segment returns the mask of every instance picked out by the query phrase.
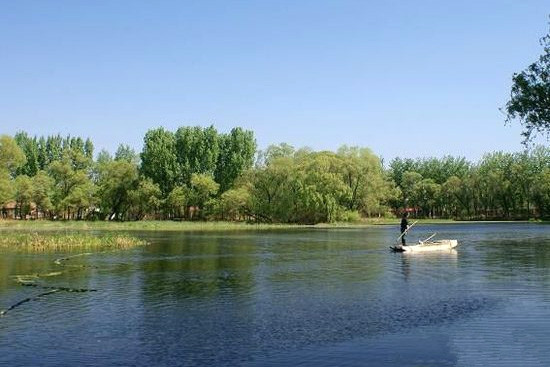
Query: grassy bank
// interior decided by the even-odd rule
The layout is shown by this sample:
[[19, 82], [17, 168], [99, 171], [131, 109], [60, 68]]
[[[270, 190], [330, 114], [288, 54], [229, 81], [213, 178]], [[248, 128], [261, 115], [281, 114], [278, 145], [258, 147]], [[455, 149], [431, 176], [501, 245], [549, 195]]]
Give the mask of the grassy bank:
[[[93, 221], [65, 221], [31, 220], [24, 221], [18, 220], [0, 220], [0, 231], [18, 230], [27, 231], [61, 231], [59, 230], [76, 231], [98, 230], [105, 231], [179, 231], [183, 232], [190, 231], [206, 232], [211, 231], [232, 231], [289, 229], [310, 228], [360, 228], [378, 225], [399, 225], [400, 218], [370, 218], [365, 219], [358, 223], [340, 223], [309, 225], [283, 224], [255, 224], [228, 222], [211, 222], [145, 221], [119, 222]], [[419, 219], [417, 225], [428, 224], [476, 223], [488, 223], [490, 222], [470, 221], [457, 221], [446, 219]], [[417, 220], [412, 218], [408, 220], [411, 223]]]
[[96, 236], [88, 233], [61, 234], [53, 233], [32, 233], [10, 232], [3, 232], [0, 238], [0, 249], [13, 251], [28, 252], [57, 251], [93, 251], [113, 249], [127, 249], [139, 246], [144, 245], [145, 241], [139, 239], [125, 234]]
[[137, 221], [119, 222], [97, 221], [64, 221], [30, 220], [25, 221], [17, 220], [0, 220], [0, 231], [5, 230], [28, 230], [45, 231], [50, 230], [54, 231], [61, 230], [95, 230], [118, 231], [228, 231], [286, 229], [308, 227], [308, 226], [285, 224], [255, 224], [228, 222], [205, 222], [165, 221]]

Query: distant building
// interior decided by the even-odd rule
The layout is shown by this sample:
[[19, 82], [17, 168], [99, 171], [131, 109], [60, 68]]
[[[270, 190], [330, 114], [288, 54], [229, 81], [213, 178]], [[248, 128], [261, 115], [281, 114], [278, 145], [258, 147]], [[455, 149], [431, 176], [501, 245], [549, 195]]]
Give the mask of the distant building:
[[[0, 208], [0, 218], [5, 219], [21, 219], [18, 207], [16, 201], [12, 200], [7, 202], [2, 206]], [[27, 219], [36, 218], [38, 213], [38, 217], [40, 218], [44, 217], [42, 212], [37, 212], [37, 207], [35, 203], [31, 201], [30, 208], [30, 212], [23, 219]]]

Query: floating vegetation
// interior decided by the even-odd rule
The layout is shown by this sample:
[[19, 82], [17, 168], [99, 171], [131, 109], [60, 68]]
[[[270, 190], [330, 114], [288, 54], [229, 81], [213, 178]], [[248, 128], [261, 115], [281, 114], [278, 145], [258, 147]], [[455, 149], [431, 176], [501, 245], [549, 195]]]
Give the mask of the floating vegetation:
[[[28, 302], [40, 299], [40, 298], [59, 292], [79, 293], [90, 292], [96, 292], [96, 289], [78, 288], [59, 286], [54, 286], [42, 284], [40, 282], [41, 278], [45, 278], [58, 276], [69, 270], [65, 269], [64, 271], [53, 271], [46, 273], [39, 274], [39, 273], [32, 274], [16, 275], [13, 277], [16, 282], [22, 286], [38, 288], [46, 291], [34, 296], [28, 297], [15, 303], [6, 309], [0, 311], [0, 318], [5, 316], [10, 311]], [[57, 266], [68, 267], [73, 267], [83, 269], [87, 267], [86, 265], [80, 265], [66, 264], [66, 262], [74, 258], [91, 255], [94, 253], [88, 252], [65, 257], [59, 258], [54, 261]]]
[[26, 233], [0, 232], [0, 249], [15, 251], [28, 252], [88, 250], [128, 249], [146, 244], [146, 241], [124, 234], [118, 234], [97, 236], [87, 233], [60, 234], [54, 233]]

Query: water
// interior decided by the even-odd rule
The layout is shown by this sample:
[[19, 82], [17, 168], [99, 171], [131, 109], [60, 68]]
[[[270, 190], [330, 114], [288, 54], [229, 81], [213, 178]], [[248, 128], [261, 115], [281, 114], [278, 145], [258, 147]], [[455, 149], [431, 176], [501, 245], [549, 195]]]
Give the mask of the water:
[[[8, 311], [0, 320], [0, 365], [19, 366], [196, 366], [366, 366], [546, 366], [550, 360], [550, 225], [519, 224], [457, 224], [415, 227], [409, 239], [426, 237], [438, 231], [438, 238], [457, 238], [460, 244], [456, 252], [412, 254], [389, 253], [388, 246], [398, 236], [398, 228], [382, 227], [363, 229], [313, 229], [288, 231], [192, 234], [168, 232], [137, 233], [152, 244], [144, 248], [79, 256], [55, 264], [54, 260], [64, 254], [0, 254], [0, 309], [6, 309], [22, 300], [31, 299]], [[21, 286], [14, 275], [51, 274], [32, 279], [34, 286]], [[39, 297], [35, 297], [56, 287], [96, 291], [84, 292], [61, 291]]]

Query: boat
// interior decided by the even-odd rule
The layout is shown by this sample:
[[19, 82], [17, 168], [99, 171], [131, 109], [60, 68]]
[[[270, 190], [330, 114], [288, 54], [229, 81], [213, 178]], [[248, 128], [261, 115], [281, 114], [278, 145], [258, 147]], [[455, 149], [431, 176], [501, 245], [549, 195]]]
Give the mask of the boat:
[[436, 251], [440, 251], [449, 250], [453, 249], [458, 246], [458, 241], [454, 239], [441, 239], [443, 240], [427, 241], [419, 241], [419, 243], [415, 245], [408, 245], [404, 246], [400, 245], [390, 246], [390, 249], [395, 252], [408, 252], [412, 253]]

